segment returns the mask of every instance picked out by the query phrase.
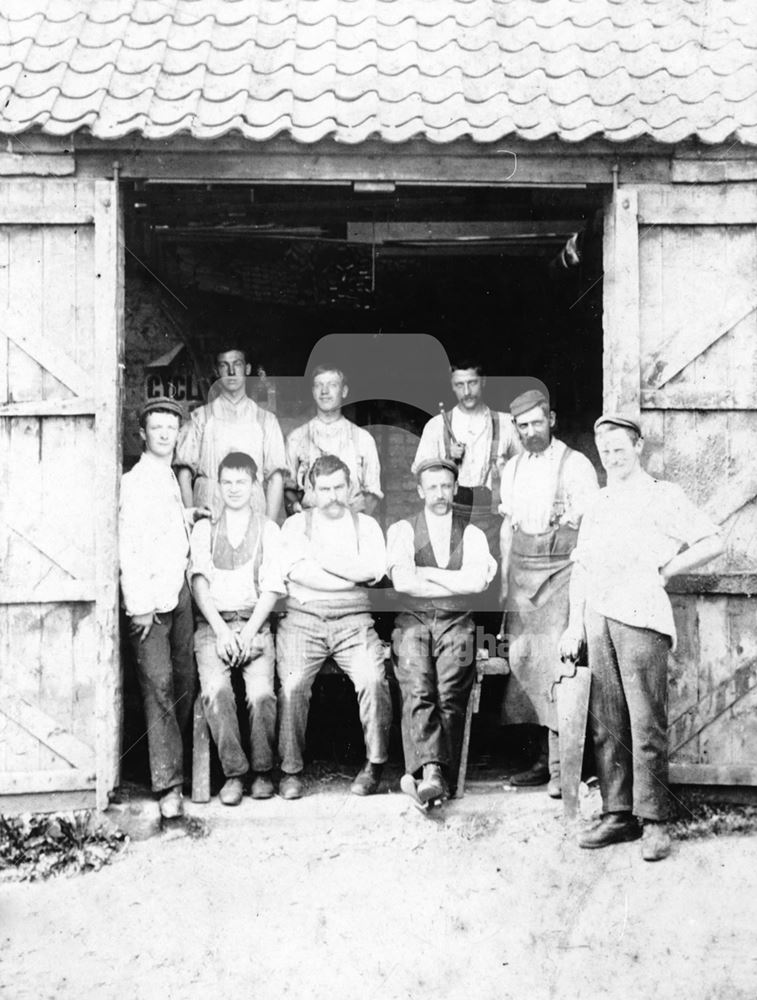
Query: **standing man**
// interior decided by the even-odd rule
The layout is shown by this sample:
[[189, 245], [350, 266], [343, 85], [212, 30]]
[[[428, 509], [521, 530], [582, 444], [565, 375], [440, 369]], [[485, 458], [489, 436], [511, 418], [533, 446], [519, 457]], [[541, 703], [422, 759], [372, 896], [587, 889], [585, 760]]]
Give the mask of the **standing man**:
[[122, 477], [119, 510], [119, 548], [121, 588], [129, 624], [129, 637], [134, 654], [144, 706], [153, 792], [158, 795], [161, 815], [168, 820], [183, 815], [183, 736], [191, 715], [196, 675], [192, 645], [193, 625], [191, 599], [185, 577], [189, 552], [188, 522], [204, 512], [183, 508], [179, 487], [171, 467], [182, 414], [181, 407], [172, 399], [162, 397], [148, 401], [140, 413], [140, 435], [145, 449], [135, 467]]
[[284, 442], [278, 421], [274, 415], [257, 404], [246, 394], [246, 379], [252, 372], [243, 350], [234, 348], [223, 350], [216, 355], [215, 374], [219, 383], [212, 387], [209, 402], [191, 413], [189, 421], [182, 428], [177, 447], [175, 463], [184, 504], [188, 507], [194, 504], [210, 507], [217, 519], [223, 506], [218, 488], [217, 477], [219, 463], [229, 452], [238, 451], [251, 455], [261, 473], [262, 485], [256, 481], [251, 502], [257, 513], [276, 521], [281, 509], [286, 462]]
[[252, 511], [250, 502], [257, 471], [253, 458], [241, 452], [232, 452], [221, 461], [217, 477], [224, 507], [216, 522], [202, 521], [195, 526], [191, 538], [191, 576], [193, 593], [202, 619], [197, 626], [194, 642], [205, 714], [215, 742], [226, 781], [219, 794], [221, 802], [232, 807], [242, 802], [244, 777], [250, 768], [242, 748], [231, 671], [240, 668], [244, 681], [249, 720], [253, 778], [251, 794], [254, 799], [268, 799], [275, 793], [271, 778], [275, 746], [276, 700], [274, 690], [274, 643], [267, 620], [279, 596], [286, 594], [280, 570], [278, 525]]
[[667, 655], [676, 638], [672, 611], [665, 589], [669, 579], [708, 562], [724, 550], [714, 522], [692, 504], [676, 484], [654, 479], [640, 466], [643, 442], [639, 420], [625, 415], [604, 415], [594, 425], [596, 445], [608, 480], [585, 513], [574, 557], [576, 564], [570, 583], [570, 621], [559, 648], [564, 657], [574, 659], [585, 633], [591, 671], [590, 724], [603, 807], [601, 822], [578, 837], [581, 848], [597, 848], [642, 837], [642, 857], [650, 862], [666, 857], [671, 848], [666, 823], [670, 813], [667, 752]]
[[452, 509], [458, 473], [457, 464], [444, 458], [431, 458], [421, 463], [416, 470], [418, 494], [424, 507], [415, 517], [392, 524], [388, 533], [388, 570], [396, 590], [404, 595], [401, 612], [397, 615], [392, 643], [397, 657], [396, 671], [402, 694], [402, 734], [406, 773], [402, 788], [410, 780], [409, 792], [422, 803], [447, 798], [457, 779], [467, 703], [475, 676], [475, 624], [470, 612], [470, 595], [484, 591], [494, 575], [497, 566], [488, 549], [484, 533]]
[[279, 697], [281, 778], [280, 795], [291, 800], [303, 795], [302, 768], [308, 712], [313, 681], [327, 657], [331, 656], [355, 686], [365, 743], [366, 761], [350, 788], [354, 794], [369, 795], [377, 791], [386, 758], [391, 717], [391, 699], [385, 672], [383, 647], [374, 629], [367, 586], [378, 582], [385, 575], [386, 553], [382, 531], [374, 518], [349, 510], [350, 475], [346, 464], [335, 455], [317, 457], [308, 474], [316, 505], [287, 519], [281, 531], [283, 575], [289, 587], [285, 613], [277, 632], [277, 671], [280, 683]]
[[370, 433], [345, 418], [342, 414], [342, 406], [349, 392], [343, 371], [333, 366], [321, 365], [313, 371], [312, 392], [317, 411], [314, 418], [290, 432], [286, 444], [287, 465], [291, 476], [286, 485], [286, 508], [291, 514], [315, 505], [308, 478], [309, 469], [317, 458], [327, 454], [336, 455], [344, 462], [350, 473], [348, 505], [353, 512], [363, 512], [372, 516], [377, 504], [383, 495], [380, 486], [380, 467], [376, 444]]
[[522, 451], [511, 415], [490, 410], [483, 397], [486, 382], [481, 365], [477, 362], [462, 361], [451, 364], [451, 385], [458, 402], [452, 410], [435, 416], [425, 425], [411, 470], [416, 474], [421, 464], [431, 458], [452, 460], [458, 468], [458, 486], [453, 509], [472, 524], [484, 530], [491, 553], [497, 558], [499, 548], [500, 518], [498, 512], [500, 474], [507, 460]]
[[556, 417], [542, 391], [530, 390], [513, 399], [510, 410], [525, 451], [509, 461], [502, 476], [500, 512], [504, 515], [501, 533], [502, 595], [505, 606], [505, 632], [509, 641], [510, 674], [507, 680], [503, 708], [503, 723], [542, 726], [541, 750], [531, 768], [510, 777], [510, 783], [519, 787], [548, 783], [548, 794], [557, 799], [561, 794], [556, 707], [552, 699], [552, 687], [559, 674], [558, 644], [568, 622], [569, 603], [568, 588], [572, 565], [571, 558], [584, 510], [598, 489], [596, 472], [588, 459], [553, 436]]

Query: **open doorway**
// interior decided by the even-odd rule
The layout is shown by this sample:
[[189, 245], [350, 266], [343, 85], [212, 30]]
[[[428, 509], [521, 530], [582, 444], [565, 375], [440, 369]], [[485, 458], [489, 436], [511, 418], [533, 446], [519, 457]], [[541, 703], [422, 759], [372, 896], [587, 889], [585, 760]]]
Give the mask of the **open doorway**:
[[[334, 333], [365, 335], [420, 333], [435, 336], [448, 358], [478, 358], [491, 375], [535, 376], [547, 385], [558, 416], [558, 435], [596, 461], [590, 429], [602, 403], [602, 190], [595, 188], [548, 189], [403, 187], [367, 191], [339, 185], [178, 184], [140, 182], [123, 185], [126, 256], [126, 383], [124, 425], [124, 465], [128, 468], [140, 455], [136, 416], [144, 397], [167, 393], [179, 397], [188, 411], [206, 399], [214, 350], [232, 340], [245, 344], [254, 368], [266, 373], [260, 402], [274, 409], [285, 434], [312, 415], [308, 388], [291, 389], [293, 377], [302, 377], [318, 341]], [[377, 514], [385, 526], [404, 515], [414, 486], [408, 471], [427, 412], [391, 399], [373, 399], [350, 404], [344, 414], [377, 436], [385, 498]], [[486, 692], [472, 745], [472, 760], [498, 753], [497, 706], [501, 692], [494, 679]], [[126, 747], [139, 737], [139, 699], [126, 664]], [[339, 719], [329, 718], [311, 727], [314, 755], [330, 752], [318, 739], [319, 727], [332, 732]], [[426, 377], [438, 379], [438, 399], [449, 405], [453, 400], [444, 371]], [[322, 699], [324, 712], [345, 713], [345, 699]], [[142, 769], [144, 761], [126, 756], [125, 771]], [[580, 254], [564, 250], [577, 233]], [[348, 721], [346, 743], [361, 735]], [[506, 408], [509, 399], [489, 399], [493, 408]]]

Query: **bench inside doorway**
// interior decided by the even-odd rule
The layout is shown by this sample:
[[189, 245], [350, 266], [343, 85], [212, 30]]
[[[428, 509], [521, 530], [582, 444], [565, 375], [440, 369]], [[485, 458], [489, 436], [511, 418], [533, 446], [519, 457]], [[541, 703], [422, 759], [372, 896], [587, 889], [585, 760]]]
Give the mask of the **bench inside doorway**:
[[[210, 801], [210, 734], [205, 715], [201, 696], [199, 693], [194, 703], [193, 720], [192, 788], [191, 800], [201, 804]], [[480, 650], [477, 655], [476, 666], [476, 676], [467, 707], [456, 794], [458, 798], [463, 797], [467, 771], [472, 718], [479, 710], [483, 678], [487, 676], [503, 676], [509, 674], [509, 667], [506, 659], [498, 657], [489, 657], [486, 652]], [[340, 673], [339, 668], [329, 659], [319, 673], [324, 674], [333, 674]]]

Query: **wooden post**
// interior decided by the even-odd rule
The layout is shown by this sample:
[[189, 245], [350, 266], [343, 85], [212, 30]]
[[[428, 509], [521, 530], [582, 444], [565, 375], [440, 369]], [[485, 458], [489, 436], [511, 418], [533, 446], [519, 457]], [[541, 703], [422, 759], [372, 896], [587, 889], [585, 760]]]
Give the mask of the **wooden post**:
[[622, 411], [638, 415], [640, 408], [640, 330], [639, 303], [639, 240], [637, 214], [637, 194], [635, 190], [622, 187], [616, 190], [607, 205], [605, 213], [604, 256], [604, 350], [603, 365], [604, 387], [603, 399], [605, 412]]
[[120, 232], [118, 181], [95, 180], [95, 223], [94, 246], [95, 281], [94, 317], [95, 321], [95, 356], [94, 379], [96, 432], [95, 473], [97, 484], [95, 492], [96, 602], [98, 655], [97, 660], [96, 727], [97, 809], [107, 809], [110, 792], [118, 782], [121, 744], [122, 692], [119, 646], [117, 514], [119, 476], [121, 465], [121, 378], [119, 362], [123, 355], [123, 271], [119, 236]]
[[210, 736], [203, 705], [202, 697], [199, 693], [194, 701], [193, 718], [193, 747], [192, 770], [192, 789], [191, 798], [193, 802], [204, 803], [210, 801]]

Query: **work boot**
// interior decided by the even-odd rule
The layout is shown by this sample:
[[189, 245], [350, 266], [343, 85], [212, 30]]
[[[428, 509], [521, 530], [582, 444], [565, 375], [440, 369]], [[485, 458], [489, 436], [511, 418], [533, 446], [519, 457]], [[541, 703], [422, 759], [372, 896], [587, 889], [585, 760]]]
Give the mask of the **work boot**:
[[438, 799], [449, 798], [449, 791], [439, 763], [427, 763], [423, 765], [423, 776], [417, 787], [418, 796], [422, 803]]
[[274, 787], [270, 772], [260, 772], [255, 775], [251, 788], [251, 798], [258, 800], [269, 799], [274, 795]]
[[556, 775], [551, 775], [548, 782], [547, 791], [548, 796], [553, 799], [561, 799], [562, 797], [561, 781], [559, 773]]
[[635, 840], [641, 836], [641, 829], [635, 817], [630, 812], [604, 813], [599, 824], [579, 834], [578, 843], [580, 847], [590, 849], [601, 848], [616, 843]]
[[374, 794], [378, 789], [383, 769], [383, 764], [377, 764], [366, 761], [363, 767], [357, 775], [351, 785], [350, 790], [352, 794], [363, 796]]
[[279, 784], [279, 794], [281, 798], [288, 800], [292, 800], [301, 798], [304, 792], [304, 785], [300, 773], [293, 773], [291, 774], [282, 774]]
[[643, 827], [641, 849], [642, 858], [646, 861], [655, 861], [663, 859], [669, 855], [671, 848], [671, 840], [666, 823], [657, 821], [645, 820]]
[[242, 780], [238, 777], [231, 777], [226, 780], [219, 793], [219, 799], [222, 804], [229, 806], [236, 806], [241, 803], [243, 796], [243, 785]]
[[511, 785], [518, 787], [529, 787], [542, 785], [548, 783], [550, 776], [546, 759], [540, 756], [529, 768], [521, 772], [511, 775], [508, 780]]
[[181, 786], [175, 786], [160, 795], [159, 802], [159, 806], [161, 817], [165, 819], [174, 819], [183, 816], [184, 812], [183, 798]]

